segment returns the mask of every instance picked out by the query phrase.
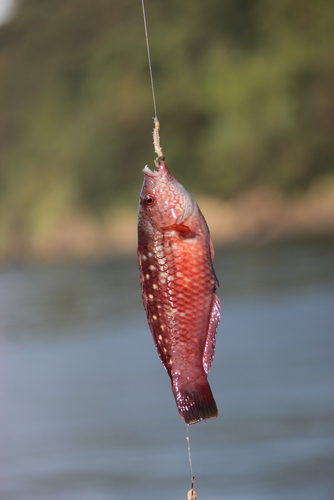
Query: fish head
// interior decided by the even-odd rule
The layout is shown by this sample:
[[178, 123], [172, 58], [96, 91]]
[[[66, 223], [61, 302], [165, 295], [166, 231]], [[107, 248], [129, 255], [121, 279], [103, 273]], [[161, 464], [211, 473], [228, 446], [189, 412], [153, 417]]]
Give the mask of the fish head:
[[180, 224], [191, 215], [195, 208], [196, 204], [190, 195], [169, 171], [165, 162], [162, 160], [157, 171], [152, 171], [146, 166], [143, 170], [145, 176], [140, 198], [140, 209], [145, 216], [150, 219], [152, 223], [162, 229], [176, 224]]

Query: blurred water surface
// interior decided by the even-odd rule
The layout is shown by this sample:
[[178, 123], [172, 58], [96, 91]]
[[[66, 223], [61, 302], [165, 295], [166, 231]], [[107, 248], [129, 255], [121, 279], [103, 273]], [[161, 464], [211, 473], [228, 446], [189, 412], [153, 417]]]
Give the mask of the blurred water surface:
[[[136, 259], [50, 266], [17, 266], [1, 269], [1, 341], [0, 345], [1, 395], [1, 445], [0, 496], [2, 500], [26, 500], [185, 499], [190, 482], [185, 425], [178, 415], [167, 376], [155, 350], [141, 301]], [[222, 318], [218, 333], [216, 355], [209, 378], [219, 409], [219, 418], [190, 426], [190, 433], [196, 490], [199, 500], [332, 500], [334, 496], [333, 368], [334, 354], [334, 243], [318, 241], [253, 248], [228, 248], [216, 252], [216, 271], [219, 278]]]

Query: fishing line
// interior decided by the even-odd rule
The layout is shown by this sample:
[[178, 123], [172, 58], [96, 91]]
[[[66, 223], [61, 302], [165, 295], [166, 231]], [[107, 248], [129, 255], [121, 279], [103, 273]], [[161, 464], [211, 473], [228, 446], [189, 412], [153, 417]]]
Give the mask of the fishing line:
[[[189, 426], [189, 425], [186, 426], [187, 432], [187, 436], [186, 436], [188, 451], [188, 455], [190, 468], [191, 476], [191, 489], [189, 493], [194, 491], [193, 489], [195, 477], [194, 478], [192, 463], [190, 445]], [[192, 498], [191, 496], [190, 498]]]
[[157, 112], [155, 94], [152, 67], [150, 53], [149, 43], [147, 26], [145, 9], [144, 0], [141, 0], [143, 16], [146, 42], [148, 59], [150, 76], [152, 95], [153, 99], [154, 111], [154, 120], [153, 139], [154, 149], [158, 159], [154, 160], [157, 167], [161, 164], [159, 163], [165, 159], [165, 158], [160, 145], [160, 137], [159, 133], [160, 129], [160, 124], [157, 116]]
[[154, 117], [156, 121], [157, 119], [157, 113], [155, 95], [153, 77], [151, 61], [149, 44], [147, 26], [145, 8], [144, 4], [144, 0], [141, 0], [142, 6], [143, 18], [144, 22], [145, 34], [147, 50], [149, 66], [151, 85], [152, 93], [154, 109]]
[[[159, 133], [160, 129], [160, 124], [157, 116], [157, 112], [155, 94], [153, 77], [149, 43], [147, 26], [145, 9], [144, 0], [141, 0], [146, 42], [147, 51], [149, 67], [150, 78], [154, 109], [154, 120], [153, 141], [155, 153], [157, 154], [157, 158], [155, 161], [157, 168], [161, 161], [165, 159], [160, 145], [160, 137]], [[189, 427], [190, 426], [186, 425], [187, 430], [187, 434], [186, 438], [187, 440], [188, 454], [191, 476], [191, 488], [188, 492], [187, 497], [188, 500], [196, 500], [197, 496], [195, 490], [193, 489], [195, 477], [194, 478], [193, 472], [190, 446]]]

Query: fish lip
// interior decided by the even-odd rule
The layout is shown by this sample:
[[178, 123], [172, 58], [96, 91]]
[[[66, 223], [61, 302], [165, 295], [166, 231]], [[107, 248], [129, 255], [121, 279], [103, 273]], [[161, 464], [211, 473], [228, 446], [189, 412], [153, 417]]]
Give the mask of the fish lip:
[[164, 161], [161, 161], [160, 166], [159, 164], [158, 170], [153, 170], [153, 171], [146, 165], [142, 171], [147, 175], [150, 177], [156, 177], [163, 176], [169, 173], [167, 166]]
[[142, 170], [144, 174], [148, 175], [150, 177], [155, 177], [159, 175], [159, 172], [157, 171], [151, 171], [149, 167], [147, 166], [149, 165], [146, 165], [143, 170]]

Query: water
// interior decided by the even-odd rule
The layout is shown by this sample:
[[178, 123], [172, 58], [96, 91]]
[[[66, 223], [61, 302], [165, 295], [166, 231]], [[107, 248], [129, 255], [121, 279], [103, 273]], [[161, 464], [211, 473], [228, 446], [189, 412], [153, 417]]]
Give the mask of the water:
[[[56, 266], [18, 266], [1, 269], [0, 416], [1, 442], [0, 499], [5, 500], [48, 500], [185, 499], [190, 482], [185, 425], [178, 414], [167, 375], [160, 362], [149, 331], [141, 301], [136, 260], [125, 260]], [[333, 368], [334, 347], [334, 255], [332, 242], [309, 242], [248, 249], [226, 249], [216, 252], [216, 270], [221, 282], [222, 319], [218, 333], [216, 353], [209, 379], [219, 408], [219, 418], [190, 426], [190, 437], [196, 490], [199, 500], [332, 500], [334, 496]]]

